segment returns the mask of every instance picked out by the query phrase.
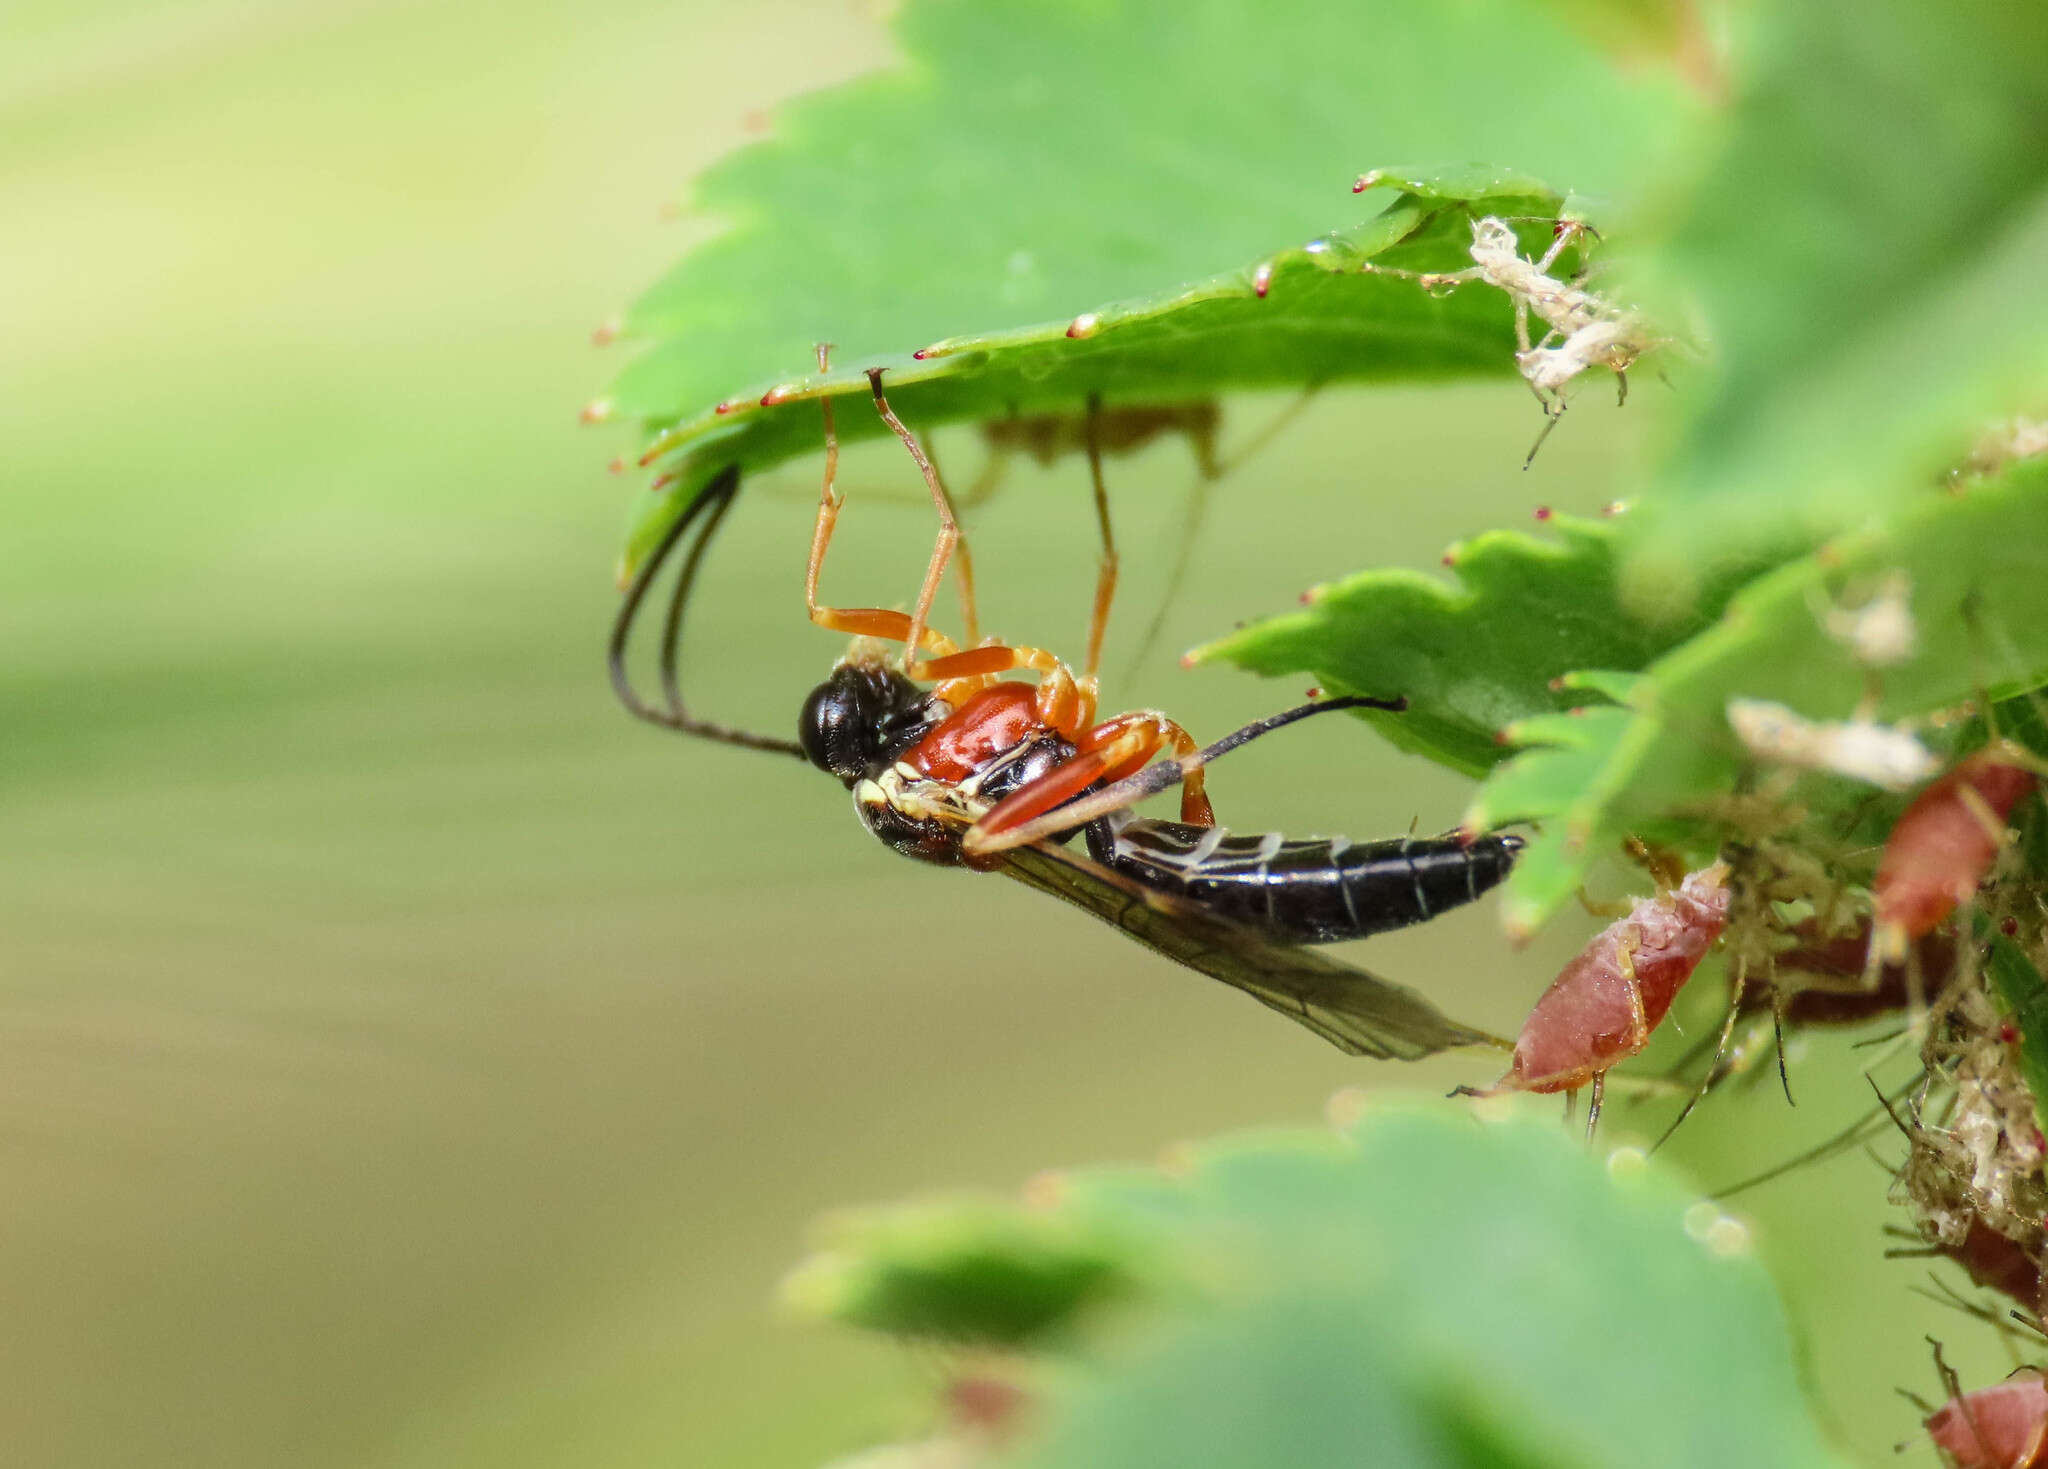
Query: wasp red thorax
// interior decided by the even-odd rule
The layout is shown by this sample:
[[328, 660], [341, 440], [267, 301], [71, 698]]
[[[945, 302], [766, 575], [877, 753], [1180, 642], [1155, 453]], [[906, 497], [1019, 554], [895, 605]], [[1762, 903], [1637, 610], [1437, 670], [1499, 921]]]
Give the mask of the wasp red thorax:
[[930, 778], [956, 782], [967, 778], [1001, 753], [1013, 748], [1041, 729], [1036, 686], [1019, 681], [1002, 681], [973, 694], [904, 756], [905, 762]]

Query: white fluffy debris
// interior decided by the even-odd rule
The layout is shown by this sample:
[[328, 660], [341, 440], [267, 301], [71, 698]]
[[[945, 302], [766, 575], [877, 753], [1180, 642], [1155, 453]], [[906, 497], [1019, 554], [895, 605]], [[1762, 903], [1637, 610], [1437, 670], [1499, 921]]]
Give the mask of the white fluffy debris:
[[1940, 761], [1905, 730], [1872, 722], [1811, 722], [1784, 705], [1768, 701], [1738, 698], [1729, 700], [1725, 711], [1731, 729], [1753, 756], [1778, 764], [1838, 774], [1892, 791], [1906, 790], [1933, 777], [1941, 768]]
[[1857, 663], [1871, 669], [1893, 666], [1908, 660], [1917, 652], [1917, 626], [1911, 610], [1911, 579], [1902, 570], [1888, 574], [1875, 591], [1861, 606], [1853, 608], [1829, 607], [1821, 618], [1827, 634], [1843, 644]]

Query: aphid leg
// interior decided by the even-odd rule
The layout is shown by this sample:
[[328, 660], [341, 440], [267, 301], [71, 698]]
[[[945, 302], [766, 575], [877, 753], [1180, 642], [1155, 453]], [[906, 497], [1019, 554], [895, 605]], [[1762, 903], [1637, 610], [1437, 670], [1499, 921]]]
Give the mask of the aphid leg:
[[1543, 256], [1534, 263], [1537, 274], [1547, 275], [1563, 251], [1576, 242], [1581, 233], [1591, 232], [1581, 222], [1570, 220], [1557, 220], [1553, 228], [1553, 241]]
[[1712, 1057], [1701, 1081], [1681, 1110], [1648, 1151], [1654, 1153], [1667, 1142], [1712, 1087], [1728, 1050], [1741, 1010], [1747, 979], [1747, 964], [1739, 959], [1736, 964], [1728, 1007]]
[[1790, 1089], [1784, 1034], [1784, 994], [1776, 982], [1775, 967], [1773, 963], [1773, 973], [1770, 979], [1773, 1035], [1777, 1067], [1783, 1093], [1788, 1105], [1797, 1106]]
[[1118, 580], [1118, 557], [1115, 545], [1103, 473], [1100, 434], [1101, 402], [1099, 394], [1091, 394], [1087, 401], [1086, 449], [1094, 503], [1101, 542], [1097, 581], [1089, 627], [1082, 678], [1092, 690], [1099, 674], [1101, 649]]
[[1640, 934], [1632, 932], [1621, 937], [1616, 948], [1617, 968], [1627, 988], [1631, 1006], [1631, 1030], [1629, 1040], [1630, 1055], [1640, 1051], [1647, 1042], [1650, 1031], [1640, 985], [1634, 965], [1634, 955], [1641, 943]]
[[1912, 945], [1907, 948], [1904, 959], [1908, 1008], [1908, 1033], [1921, 1034], [1928, 1021], [1928, 1009], [1925, 978], [1919, 962], [1918, 945]]
[[1617, 407], [1625, 407], [1628, 394], [1628, 386], [1627, 369], [1617, 367], [1614, 371], [1618, 386]]
[[889, 407], [882, 388], [883, 369], [873, 368], [866, 370], [877, 412], [901, 441], [926, 482], [941, 524], [909, 624], [904, 659], [907, 670], [923, 646], [923, 636], [941, 577], [960, 538], [959, 527], [949, 497], [918, 441]]
[[1523, 469], [1527, 470], [1561, 417], [1564, 405], [1560, 394], [1555, 402], [1545, 398], [1543, 393], [1531, 386], [1543, 408], [1546, 420], [1525, 457]]
[[1612, 919], [1622, 917], [1633, 911], [1634, 903], [1627, 899], [1597, 900], [1591, 896], [1581, 887], [1575, 890], [1575, 898], [1582, 910], [1592, 917]]
[[[1626, 985], [1631, 1007], [1631, 1030], [1628, 1048], [1630, 1054], [1640, 1051], [1647, 1041], [1651, 1028], [1648, 1022], [1640, 985], [1634, 967], [1633, 956], [1640, 943], [1639, 935], [1631, 933], [1621, 938], [1616, 951], [1617, 968]], [[1593, 1072], [1586, 1137], [1589, 1144], [1593, 1138], [1604, 1097], [1606, 1074], [1604, 1069]]]
[[1974, 1442], [1980, 1449], [1989, 1442], [1977, 1422], [1973, 1407], [1962, 1388], [1958, 1374], [1944, 1359], [1942, 1343], [1931, 1335], [1926, 1338], [1932, 1350], [1935, 1367], [1951, 1403], [1958, 1407], [1970, 1431]]
[[1421, 272], [1401, 267], [1388, 266], [1368, 261], [1360, 266], [1360, 273], [1383, 275], [1417, 282], [1424, 290], [1433, 294], [1440, 290], [1454, 289], [1459, 284], [1484, 278], [1484, 270], [1477, 265], [1450, 272]]
[[[1894, 1391], [1914, 1408], [1921, 1418], [1932, 1417], [1938, 1408], [1919, 1394], [1902, 1387], [1895, 1387]], [[1912, 1439], [1897, 1446], [1894, 1452], [1901, 1452], [1912, 1445]], [[1892, 1252], [1887, 1251], [1887, 1258], [1891, 1257]], [[1927, 1253], [1938, 1254], [1938, 1250]]]
[[1623, 852], [1651, 876], [1661, 897], [1676, 889], [1685, 881], [1686, 864], [1682, 855], [1668, 848], [1651, 844], [1636, 836], [1624, 838]]

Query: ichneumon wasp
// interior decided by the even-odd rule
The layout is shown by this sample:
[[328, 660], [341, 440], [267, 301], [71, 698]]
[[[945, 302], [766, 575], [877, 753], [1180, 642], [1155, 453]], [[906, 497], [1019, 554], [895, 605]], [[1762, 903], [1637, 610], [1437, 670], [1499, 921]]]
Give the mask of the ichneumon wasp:
[[[1082, 670], [1044, 650], [984, 640], [964, 648], [929, 623], [929, 610], [961, 535], [949, 496], [928, 455], [888, 406], [878, 369], [868, 373], [875, 408], [917, 464], [941, 523], [914, 611], [820, 606], [817, 585], [843, 499], [836, 491], [837, 443], [830, 399], [823, 400], [827, 463], [806, 575], [806, 609], [813, 623], [854, 637], [853, 647], [803, 703], [796, 741], [751, 732], [693, 716], [682, 697], [678, 667], [684, 611], [704, 554], [740, 488], [737, 465], [708, 482], [632, 579], [612, 628], [608, 658], [614, 688], [632, 714], [678, 732], [806, 759], [850, 789], [862, 823], [894, 850], [930, 863], [1002, 873], [1075, 905], [1170, 959], [1240, 989], [1352, 1054], [1411, 1060], [1457, 1046], [1507, 1043], [1449, 1018], [1418, 994], [1307, 947], [1411, 925], [1473, 900], [1504, 879], [1523, 843], [1511, 834], [1403, 838], [1374, 842], [1231, 833], [1216, 825], [1204, 788], [1204, 767], [1255, 738], [1314, 714], [1352, 708], [1402, 709], [1402, 699], [1326, 698], [1255, 722], [1205, 747], [1164, 714], [1144, 709], [1098, 721], [1097, 667], [1118, 573], [1097, 435], [1086, 445], [1103, 548]], [[656, 639], [661, 702], [644, 701], [627, 671], [627, 647], [655, 580], [681, 552]], [[1129, 807], [1174, 785], [1181, 788], [1180, 821], [1137, 818]], [[958, 578], [965, 625], [975, 628], [972, 574]]]

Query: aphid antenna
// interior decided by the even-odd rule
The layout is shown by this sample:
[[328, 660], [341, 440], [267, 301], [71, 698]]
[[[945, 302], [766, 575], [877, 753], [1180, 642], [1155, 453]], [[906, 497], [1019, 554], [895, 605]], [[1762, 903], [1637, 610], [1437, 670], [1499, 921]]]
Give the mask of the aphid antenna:
[[[803, 757], [802, 747], [796, 742], [691, 716], [681, 694], [678, 665], [683, 615], [704, 554], [737, 495], [740, 484], [740, 467], [733, 463], [710, 480], [677, 519], [629, 584], [613, 624], [607, 648], [608, 671], [614, 692], [629, 712], [640, 719], [685, 734], [751, 749]], [[694, 525], [696, 531], [678, 572], [664, 613], [659, 648], [659, 668], [665, 708], [656, 708], [639, 697], [626, 664], [630, 636], [651, 587]]]
[[1734, 966], [1729, 1003], [1716, 1041], [1713, 1057], [1698, 1087], [1694, 1089], [1682, 1108], [1648, 1150], [1651, 1155], [1661, 1149], [1687, 1119], [1712, 1086], [1721, 1060], [1725, 1056], [1741, 1011], [1741, 1005], [1747, 983], [1747, 956], [1739, 956]]
[[1981, 1446], [1988, 1442], [1977, 1420], [1972, 1404], [1963, 1392], [1958, 1374], [1945, 1361], [1942, 1342], [1929, 1334], [1926, 1338], [1931, 1348], [1936, 1369], [1951, 1402], [1959, 1408], [1975, 1442]]
[[[1900, 1116], [1895, 1107], [1897, 1101], [1904, 1100], [1903, 1096], [1888, 1097], [1878, 1086], [1874, 1078], [1866, 1072], [1864, 1079], [1876, 1095], [1880, 1107], [1885, 1115], [1909, 1144], [1915, 1139], [1917, 1131], [1922, 1125], [1917, 1105], [1911, 1108], [1914, 1115], [1910, 1124]], [[1926, 1079], [1927, 1074], [1924, 1069], [1915, 1080], [1915, 1085]]]
[[[2007, 1313], [1995, 1312], [1965, 1297], [1952, 1286], [1938, 1276], [1930, 1273], [1927, 1285], [1909, 1287], [1912, 1293], [1937, 1304], [1963, 1313], [1990, 1326], [2009, 1344], [2026, 1336], [2023, 1326], [2039, 1337], [2042, 1329], [2017, 1309]], [[1899, 1252], [1887, 1251], [1886, 1258], [1898, 1258]], [[1940, 1254], [1940, 1250], [1930, 1250], [1934, 1254]]]
[[1790, 1085], [1784, 1030], [1784, 997], [1775, 980], [1775, 964], [1773, 963], [1771, 1002], [1774, 1049], [1776, 1067], [1781, 1084], [1781, 1090], [1788, 1106], [1797, 1107]]
[[1525, 473], [1530, 469], [1536, 456], [1561, 419], [1564, 405], [1560, 402], [1555, 407], [1554, 412], [1551, 404], [1544, 403], [1539, 392], [1538, 401], [1544, 407], [1545, 423], [1528, 450], [1521, 468]]
[[1904, 1160], [1893, 1162], [1888, 1160], [1878, 1153], [1874, 1143], [1865, 1140], [1860, 1149], [1868, 1161], [1884, 1176], [1896, 1178], [1904, 1165]]
[[1883, 1129], [1885, 1115], [1922, 1083], [1923, 1072], [1888, 1096], [1880, 1091], [1881, 1107], [1873, 1109], [1830, 1138], [1763, 1171], [1733, 1184], [1710, 1192], [1707, 1198], [1719, 1202], [1767, 1183], [1807, 1165], [1820, 1162], [1863, 1143]]
[[[1936, 1406], [1919, 1394], [1907, 1388], [1895, 1386], [1893, 1391], [1913, 1406], [1923, 1419], [1931, 1416], [1938, 1411]], [[1895, 1445], [1894, 1452], [1898, 1453], [1916, 1445], [1918, 1441], [1910, 1438]]]
[[1713, 1051], [1718, 1032], [1709, 1032], [1701, 1035], [1691, 1043], [1683, 1053], [1670, 1064], [1662, 1074], [1664, 1078], [1675, 1086], [1684, 1082], [1687, 1075], [1706, 1057]]

